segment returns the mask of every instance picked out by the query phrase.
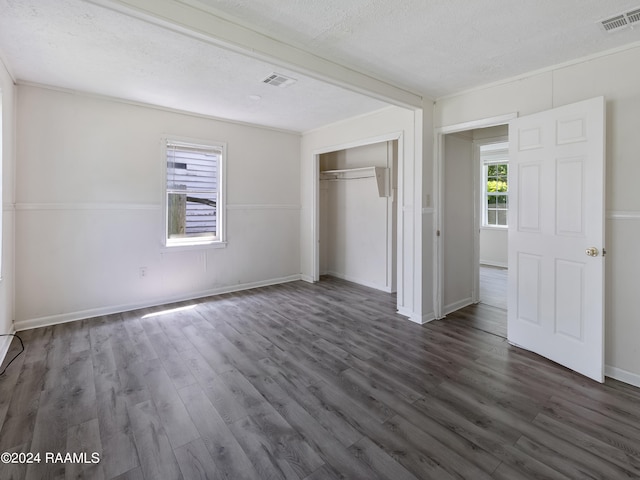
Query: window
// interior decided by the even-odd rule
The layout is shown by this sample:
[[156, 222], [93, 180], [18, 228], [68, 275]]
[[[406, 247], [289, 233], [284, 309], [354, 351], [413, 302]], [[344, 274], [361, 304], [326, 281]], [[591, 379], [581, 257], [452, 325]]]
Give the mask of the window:
[[165, 143], [166, 159], [166, 190], [165, 241], [167, 246], [196, 245], [219, 243], [224, 242], [224, 184], [223, 179], [224, 145], [219, 144], [193, 143], [167, 139]]
[[490, 227], [505, 227], [509, 224], [507, 223], [508, 205], [508, 144], [503, 142], [484, 145], [480, 146], [480, 158], [482, 163], [483, 173], [482, 177], [483, 187], [483, 226]]

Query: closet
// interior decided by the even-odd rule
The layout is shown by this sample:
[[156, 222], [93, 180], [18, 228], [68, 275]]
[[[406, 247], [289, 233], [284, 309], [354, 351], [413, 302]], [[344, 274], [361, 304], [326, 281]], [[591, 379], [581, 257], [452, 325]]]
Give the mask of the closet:
[[356, 147], [320, 155], [319, 164], [319, 204], [320, 274], [333, 276], [388, 292], [396, 292], [397, 172], [398, 146], [395, 140]]

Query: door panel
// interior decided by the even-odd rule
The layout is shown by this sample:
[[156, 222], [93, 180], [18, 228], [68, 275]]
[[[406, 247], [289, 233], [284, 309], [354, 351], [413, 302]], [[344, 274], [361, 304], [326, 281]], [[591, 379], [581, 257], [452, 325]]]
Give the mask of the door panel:
[[556, 167], [556, 185], [558, 185], [556, 197], [556, 235], [573, 236], [583, 237], [585, 233], [584, 228], [585, 203], [584, 181], [585, 157], [571, 157], [573, 158], [558, 159]]
[[[604, 246], [604, 98], [600, 97], [513, 120], [510, 124], [510, 173], [508, 325], [508, 338], [511, 343], [535, 352], [598, 381], [603, 382], [604, 259], [601, 253]], [[596, 247], [598, 254], [588, 251], [592, 247]]]

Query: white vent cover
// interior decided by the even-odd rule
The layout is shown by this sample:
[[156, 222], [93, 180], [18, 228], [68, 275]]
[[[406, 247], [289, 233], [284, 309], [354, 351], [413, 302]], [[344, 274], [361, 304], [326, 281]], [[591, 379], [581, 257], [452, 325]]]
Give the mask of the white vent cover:
[[638, 8], [633, 10], [604, 20], [600, 22], [602, 27], [604, 31], [608, 32], [615, 31], [631, 26], [635, 23], [640, 21], [640, 8]]
[[274, 72], [262, 80], [262, 82], [273, 86], [281, 87], [285, 87], [289, 86], [297, 81], [296, 79], [280, 74]]
[[628, 19], [628, 21], [632, 24], [640, 21], [640, 8], [639, 8], [635, 10], [627, 13], [626, 15]]

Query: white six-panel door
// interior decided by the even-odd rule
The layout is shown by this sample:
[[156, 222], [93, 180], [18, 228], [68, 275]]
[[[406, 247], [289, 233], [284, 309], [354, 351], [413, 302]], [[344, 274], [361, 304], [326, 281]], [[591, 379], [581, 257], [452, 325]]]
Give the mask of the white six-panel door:
[[603, 382], [604, 337], [604, 176], [605, 102], [603, 96], [513, 120], [510, 124], [509, 223], [508, 337], [510, 343], [535, 352], [597, 381]]

